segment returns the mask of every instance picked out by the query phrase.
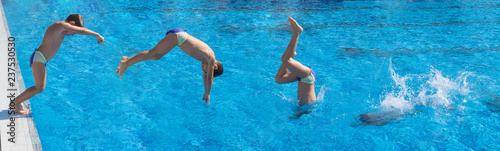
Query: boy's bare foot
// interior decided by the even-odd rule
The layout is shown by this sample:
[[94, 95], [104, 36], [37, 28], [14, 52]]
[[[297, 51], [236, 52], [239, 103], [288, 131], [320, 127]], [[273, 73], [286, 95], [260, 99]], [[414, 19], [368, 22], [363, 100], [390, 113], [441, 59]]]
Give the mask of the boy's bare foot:
[[294, 54], [291, 56], [292, 58], [296, 56], [297, 55], [295, 51]]
[[122, 76], [128, 67], [126, 63], [126, 62], [128, 59], [128, 57], [123, 56], [121, 59], [120, 63], [116, 70], [115, 74], [119, 73], [117, 74], [119, 74], [119, 77], [121, 80]]
[[301, 33], [303, 30], [303, 29], [293, 18], [289, 17], [288, 18], [290, 23], [293, 30], [293, 34], [297, 34], [297, 35]]
[[15, 112], [18, 114], [28, 114], [29, 113], [29, 109], [26, 109], [21, 106], [23, 105], [17, 105], [15, 109]]

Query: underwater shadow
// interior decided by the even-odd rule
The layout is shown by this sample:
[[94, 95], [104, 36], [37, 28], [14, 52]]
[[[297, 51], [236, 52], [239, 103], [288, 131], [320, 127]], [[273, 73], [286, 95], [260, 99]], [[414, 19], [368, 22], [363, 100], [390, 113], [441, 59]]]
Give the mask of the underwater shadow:
[[495, 96], [493, 100], [489, 101], [485, 101], [484, 103], [490, 111], [496, 113], [500, 113], [500, 97], [496, 96]]
[[356, 121], [350, 124], [351, 127], [355, 127], [363, 125], [364, 126], [374, 125], [379, 126], [383, 126], [389, 124], [395, 123], [399, 123], [403, 119], [401, 118], [406, 117], [406, 114], [397, 113], [389, 111], [385, 111], [387, 112], [380, 112], [364, 113], [357, 116], [356, 117]]

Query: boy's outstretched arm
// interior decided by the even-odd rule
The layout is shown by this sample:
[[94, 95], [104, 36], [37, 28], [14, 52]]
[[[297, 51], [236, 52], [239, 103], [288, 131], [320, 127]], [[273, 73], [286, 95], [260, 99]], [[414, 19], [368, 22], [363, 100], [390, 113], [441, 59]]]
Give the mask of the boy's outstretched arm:
[[205, 88], [205, 92], [203, 98], [208, 105], [210, 105], [209, 99], [210, 101], [210, 95], [213, 82], [213, 78], [214, 78], [213, 74], [214, 70], [215, 60], [211, 60], [208, 62], [207, 71], [207, 75], [205, 77], [204, 82]]
[[99, 34], [95, 32], [85, 28], [72, 25], [69, 23], [61, 23], [62, 28], [69, 31], [74, 32], [80, 35], [88, 35], [95, 36], [98, 43], [99, 44], [105, 41], [103, 37]]

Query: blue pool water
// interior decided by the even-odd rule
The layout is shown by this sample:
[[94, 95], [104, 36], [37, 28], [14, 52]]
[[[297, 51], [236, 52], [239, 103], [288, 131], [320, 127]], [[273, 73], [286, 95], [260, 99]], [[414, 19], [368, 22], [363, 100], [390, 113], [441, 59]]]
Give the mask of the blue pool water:
[[[79, 36], [67, 37], [58, 54], [47, 65], [48, 76], [46, 90], [30, 100], [34, 118], [44, 150], [348, 150], [500, 150], [500, 19], [500, 1], [405, 1], [401, 0], [385, 1], [259, 1], [160, 1], [156, 2], [127, 0], [71, 1], [46, 1], [36, 0], [31, 2], [4, 0], [3, 4], [11, 33], [16, 39], [19, 61], [27, 88], [34, 83], [28, 59], [33, 50], [39, 46], [46, 28], [56, 21], [64, 20], [68, 14], [77, 13], [83, 15], [86, 27], [101, 34], [108, 41], [98, 46], [94, 37]], [[114, 73], [122, 56], [131, 56], [154, 47], [165, 35], [166, 30], [177, 27], [185, 29], [192, 35], [206, 42], [215, 52], [217, 59], [224, 63], [225, 73], [214, 80], [210, 107], [204, 103], [201, 64], [176, 48], [158, 61], [145, 61], [129, 67], [122, 80]], [[286, 16], [293, 16], [305, 29], [299, 40], [296, 60], [313, 67], [317, 75], [315, 86], [319, 101], [314, 105], [312, 113], [295, 120], [289, 119], [298, 105], [296, 98], [297, 84], [278, 85], [274, 81], [274, 76], [281, 63], [279, 59], [292, 35]], [[356, 115], [371, 113], [389, 113], [393, 119], [383, 126], [357, 126]]]

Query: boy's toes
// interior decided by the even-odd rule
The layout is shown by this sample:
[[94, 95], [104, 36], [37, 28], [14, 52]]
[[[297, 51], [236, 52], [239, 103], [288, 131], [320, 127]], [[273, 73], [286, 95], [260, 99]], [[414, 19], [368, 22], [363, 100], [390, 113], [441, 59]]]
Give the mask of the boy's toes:
[[29, 109], [24, 109], [24, 110], [20, 112], [23, 114], [28, 114], [29, 113]]

